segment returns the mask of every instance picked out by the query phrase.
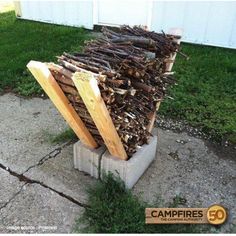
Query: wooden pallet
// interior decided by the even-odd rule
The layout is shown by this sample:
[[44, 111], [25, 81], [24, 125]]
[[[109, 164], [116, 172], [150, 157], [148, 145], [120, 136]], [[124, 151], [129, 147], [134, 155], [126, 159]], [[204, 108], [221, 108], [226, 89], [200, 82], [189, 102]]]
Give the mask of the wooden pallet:
[[[76, 87], [100, 134], [103, 139], [106, 146], [109, 151], [113, 156], [126, 161], [128, 157], [126, 153], [120, 138], [116, 130], [109, 113], [103, 100], [96, 79], [92, 73], [86, 73], [82, 71], [74, 73], [72, 78]], [[75, 110], [54, 78], [49, 69], [50, 65], [48, 64], [36, 61], [30, 61], [27, 65], [28, 68], [59, 111], [81, 141], [85, 145], [90, 148], [96, 148], [99, 146], [88, 129]], [[156, 110], [149, 114], [150, 118], [150, 122], [147, 128], [150, 133], [152, 131], [156, 117], [156, 112], [159, 108], [161, 102], [156, 103]], [[166, 65], [167, 71], [171, 71], [177, 53], [171, 55], [171, 62]], [[181, 35], [180, 29], [174, 29], [168, 33], [170, 34], [175, 35]], [[54, 64], [54, 66], [61, 67], [59, 66]], [[180, 43], [179, 39], [178, 43]]]

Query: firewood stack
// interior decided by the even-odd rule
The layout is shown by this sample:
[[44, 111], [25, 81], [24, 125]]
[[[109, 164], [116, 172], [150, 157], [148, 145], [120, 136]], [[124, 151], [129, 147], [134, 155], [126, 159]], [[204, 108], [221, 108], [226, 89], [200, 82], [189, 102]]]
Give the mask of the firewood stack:
[[77, 71], [87, 71], [93, 74], [97, 80], [101, 93], [103, 99], [106, 105], [126, 152], [129, 157], [141, 146], [146, 143], [151, 135], [147, 128], [150, 122], [150, 117], [156, 110], [157, 102], [161, 101], [165, 97], [167, 87], [176, 83], [171, 72], [166, 71], [166, 65], [170, 62], [170, 56], [179, 50], [179, 46], [176, 42], [176, 37], [171, 35], [161, 34], [147, 31], [139, 27], [122, 26], [117, 33], [106, 28], [102, 30], [104, 37], [95, 40], [89, 41], [86, 45], [83, 53], [76, 52], [72, 54], [66, 53], [57, 58], [60, 66], [53, 64], [49, 65], [50, 70], [67, 97], [95, 139], [100, 145], [103, 144], [103, 140], [83, 102], [72, 80], [73, 73]]

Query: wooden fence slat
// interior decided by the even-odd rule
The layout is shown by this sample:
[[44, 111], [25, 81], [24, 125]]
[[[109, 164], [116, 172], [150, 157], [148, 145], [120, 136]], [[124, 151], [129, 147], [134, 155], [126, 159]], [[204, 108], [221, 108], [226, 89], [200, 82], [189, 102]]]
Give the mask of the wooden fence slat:
[[30, 61], [27, 65], [27, 67], [44, 90], [54, 104], [67, 122], [81, 141], [83, 143], [91, 148], [95, 148], [98, 146], [96, 142], [74, 109], [64, 94], [60, 87], [55, 80], [47, 66], [43, 63], [36, 61]]
[[127, 159], [127, 155], [125, 151], [122, 143], [113, 123], [109, 113], [103, 100], [98, 86], [97, 81], [92, 74], [83, 72], [77, 72], [72, 77], [73, 81], [89, 112], [107, 147], [109, 151], [112, 155], [121, 159], [125, 160]]

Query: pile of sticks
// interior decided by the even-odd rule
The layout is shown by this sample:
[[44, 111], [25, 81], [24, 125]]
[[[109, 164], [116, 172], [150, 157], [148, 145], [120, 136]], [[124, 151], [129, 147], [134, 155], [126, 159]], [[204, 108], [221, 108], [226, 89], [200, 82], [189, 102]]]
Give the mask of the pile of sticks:
[[139, 27], [122, 26], [118, 33], [103, 27], [103, 37], [95, 40], [89, 41], [86, 45], [83, 53], [65, 53], [57, 58], [60, 66], [53, 64], [49, 65], [50, 70], [67, 97], [95, 139], [100, 144], [104, 143], [95, 125], [72, 80], [73, 73], [77, 71], [86, 71], [93, 74], [97, 81], [104, 101], [127, 154], [130, 158], [137, 149], [147, 142], [151, 134], [148, 128], [151, 116], [156, 110], [157, 102], [161, 101], [165, 96], [167, 87], [176, 83], [171, 72], [166, 71], [166, 65], [171, 62], [170, 56], [179, 50], [179, 46], [176, 42], [177, 38], [171, 35], [161, 34], [147, 31]]

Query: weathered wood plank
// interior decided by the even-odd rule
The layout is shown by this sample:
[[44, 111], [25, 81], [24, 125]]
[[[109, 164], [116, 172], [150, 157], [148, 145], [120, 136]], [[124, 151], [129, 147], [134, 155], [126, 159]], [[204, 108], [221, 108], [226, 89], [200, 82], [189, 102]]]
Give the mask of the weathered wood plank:
[[156, 118], [156, 114], [160, 106], [161, 102], [157, 102], [156, 106], [156, 110], [153, 112], [149, 114], [149, 117], [150, 121], [147, 127], [148, 132], [149, 132], [151, 133], [153, 129], [155, 122]]
[[[183, 33], [182, 29], [178, 28], [173, 28], [169, 30], [168, 33], [168, 34], [173, 35], [180, 36], [180, 38], [175, 41], [179, 44], [180, 44], [182, 35]], [[171, 62], [166, 64], [166, 71], [169, 72], [171, 71], [174, 64], [177, 53], [173, 53], [169, 59], [173, 61]]]

